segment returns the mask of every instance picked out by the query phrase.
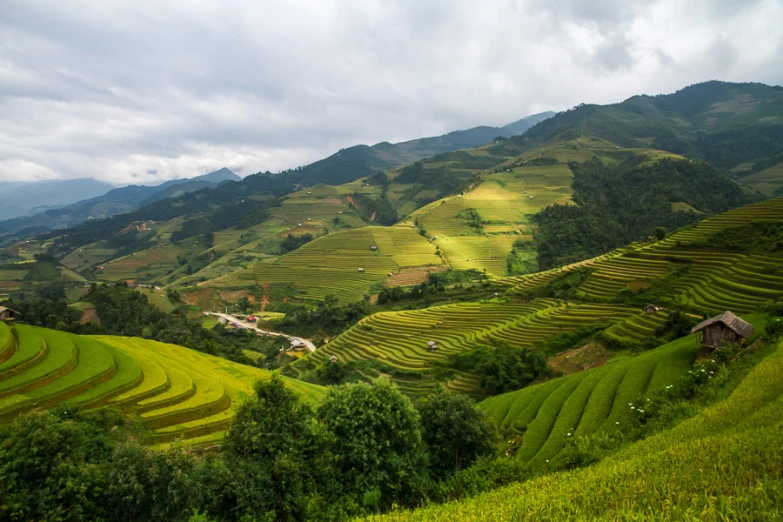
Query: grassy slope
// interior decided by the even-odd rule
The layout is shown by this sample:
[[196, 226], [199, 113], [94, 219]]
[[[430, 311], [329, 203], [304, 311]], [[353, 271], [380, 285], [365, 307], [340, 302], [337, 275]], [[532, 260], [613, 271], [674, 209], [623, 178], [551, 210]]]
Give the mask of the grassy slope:
[[[17, 324], [16, 329], [20, 337], [20, 349], [0, 366], [0, 419], [6, 419], [34, 407], [51, 407], [61, 403], [86, 408], [107, 406], [120, 409], [135, 419], [148, 430], [147, 438], [150, 443], [165, 444], [180, 438], [186, 439], [188, 444], [203, 444], [219, 441], [239, 405], [251, 395], [254, 381], [270, 376], [268, 371], [238, 364], [182, 347], [142, 339], [110, 336], [80, 336]], [[287, 384], [307, 401], [317, 401], [323, 393], [323, 388], [286, 378]]]
[[775, 353], [758, 364], [729, 397], [670, 430], [634, 444], [618, 454], [585, 469], [556, 473], [480, 495], [467, 500], [410, 512], [377, 517], [371, 520], [406, 521], [429, 520], [453, 521], [470, 520], [502, 521], [531, 519], [546, 520], [778, 520], [783, 502], [783, 343]]

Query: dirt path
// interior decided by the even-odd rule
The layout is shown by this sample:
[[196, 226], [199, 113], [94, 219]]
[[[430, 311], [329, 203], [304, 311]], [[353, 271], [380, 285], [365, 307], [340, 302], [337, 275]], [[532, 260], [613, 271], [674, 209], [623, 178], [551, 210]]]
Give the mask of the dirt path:
[[232, 324], [239, 324], [242, 328], [255, 331], [259, 334], [261, 334], [286, 337], [289, 341], [300, 341], [311, 353], [315, 351], [316, 347], [310, 340], [298, 337], [286, 335], [282, 333], [263, 330], [258, 328], [254, 325], [238, 318], [234, 316], [223, 313], [217, 313], [205, 312], [206, 314], [224, 318]]

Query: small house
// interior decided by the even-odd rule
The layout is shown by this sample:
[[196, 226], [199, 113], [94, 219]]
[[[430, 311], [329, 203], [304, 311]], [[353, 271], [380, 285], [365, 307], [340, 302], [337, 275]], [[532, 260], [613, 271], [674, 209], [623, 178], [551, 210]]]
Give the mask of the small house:
[[305, 346], [303, 342], [299, 339], [295, 338], [291, 338], [293, 339], [290, 339], [290, 348], [296, 351], [298, 351], [304, 348]]
[[331, 363], [335, 363], [339, 360], [337, 355], [331, 355], [329, 358], [329, 362]]
[[251, 315], [247, 317], [247, 322], [252, 322], [250, 323], [257, 322], [257, 318], [255, 316]]
[[17, 311], [6, 307], [0, 306], [0, 320], [6, 321], [16, 319], [14, 318], [18, 317], [22, 315]]
[[364, 268], [358, 268], [358, 272], [360, 273], [364, 273]]
[[653, 314], [657, 313], [660, 309], [656, 305], [652, 304], [647, 304], [644, 308], [645, 313], [649, 314]]
[[370, 250], [375, 251], [377, 251], [377, 247], [376, 245], [372, 245], [371, 247], [370, 245]]
[[427, 344], [430, 351], [436, 351], [438, 348], [437, 342], [433, 340], [429, 340]]
[[730, 311], [726, 311], [717, 316], [710, 318], [695, 326], [690, 333], [702, 332], [703, 335], [701, 343], [702, 349], [711, 350], [717, 348], [724, 342], [731, 343], [738, 343], [740, 340], [750, 338], [755, 330], [754, 326], [740, 318]]

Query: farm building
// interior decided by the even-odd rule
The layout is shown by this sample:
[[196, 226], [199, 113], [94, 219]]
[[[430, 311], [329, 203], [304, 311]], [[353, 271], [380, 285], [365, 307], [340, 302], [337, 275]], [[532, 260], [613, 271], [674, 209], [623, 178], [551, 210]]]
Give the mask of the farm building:
[[16, 317], [19, 317], [21, 314], [15, 310], [6, 307], [0, 306], [0, 320], [12, 320]]
[[364, 272], [364, 268], [358, 268], [358, 272], [362, 273]]
[[335, 363], [339, 360], [337, 355], [331, 355], [329, 358], [329, 362], [331, 363]]
[[645, 313], [652, 314], [653, 314], [657, 313], [660, 309], [656, 305], [652, 304], [647, 304], [644, 308]]
[[370, 250], [375, 251], [377, 250], [377, 246], [376, 245], [372, 245], [371, 247], [370, 245]]
[[743, 339], [749, 338], [754, 333], [754, 326], [740, 318], [730, 311], [726, 311], [719, 315], [706, 320], [694, 327], [690, 333], [702, 332], [703, 336], [701, 344], [703, 349], [714, 349], [720, 346], [723, 342], [736, 343]]
[[431, 340], [427, 343], [429, 351], [436, 351], [438, 348], [437, 342], [432, 340]]
[[290, 341], [290, 348], [296, 351], [303, 349], [305, 345], [301, 340], [296, 338], [292, 338]]

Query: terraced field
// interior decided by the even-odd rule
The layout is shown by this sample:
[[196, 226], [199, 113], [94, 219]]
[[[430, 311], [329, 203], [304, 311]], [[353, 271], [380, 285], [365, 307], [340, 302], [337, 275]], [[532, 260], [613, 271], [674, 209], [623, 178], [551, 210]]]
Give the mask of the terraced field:
[[[149, 431], [147, 442], [154, 444], [164, 444], [181, 438], [194, 445], [210, 443], [221, 439], [241, 401], [248, 397], [256, 380], [268, 376], [269, 372], [200, 353], [186, 348], [142, 339], [107, 336], [81, 336], [23, 325], [14, 326], [12, 334], [5, 324], [0, 325], [0, 374], [0, 420], [5, 420], [33, 408], [47, 408], [60, 404], [84, 409], [106, 406], [120, 409], [138, 420]], [[308, 400], [317, 400], [323, 391], [316, 386], [288, 379], [286, 384]]]
[[[417, 379], [414, 372], [424, 372], [432, 368], [433, 362], [445, 359], [448, 355], [477, 347], [491, 340], [503, 341], [517, 347], [530, 348], [547, 337], [576, 330], [581, 327], [606, 325], [643, 314], [639, 310], [602, 304], [569, 304], [553, 300], [539, 300], [531, 303], [465, 303], [434, 307], [422, 310], [378, 313], [364, 319], [304, 360], [294, 365], [297, 370], [304, 370], [313, 367], [332, 355], [337, 355], [341, 361], [370, 360], [388, 366], [393, 378], [403, 391], [411, 395], [420, 395], [433, 391], [440, 385], [453, 391], [477, 392], [477, 382], [466, 375], [459, 375], [454, 379], [441, 384], [431, 379]], [[431, 339], [438, 343], [438, 351], [430, 351], [427, 344]], [[395, 374], [394, 369], [414, 373]]]
[[[779, 345], [776, 352], [757, 364], [729, 396], [669, 430], [630, 445], [620, 452], [586, 468], [549, 474], [460, 501], [409, 512], [399, 512], [367, 519], [382, 522], [446, 521], [571, 520], [779, 520], [782, 470], [780, 463], [783, 440], [783, 345]], [[594, 388], [593, 394], [599, 393], [598, 386], [607, 379], [602, 379]], [[569, 427], [582, 428], [580, 423]]]
[[[502, 276], [507, 275], [506, 258], [515, 241], [532, 239], [529, 217], [552, 203], [566, 204], [570, 201], [572, 173], [566, 165], [538, 167], [516, 167], [506, 172], [482, 174], [483, 182], [462, 196], [452, 196], [432, 203], [412, 213], [404, 224], [416, 223], [426, 231], [443, 253], [450, 266], [457, 269], [471, 269], [486, 270], [489, 275]], [[471, 225], [464, 212], [471, 210], [477, 212], [481, 222], [480, 228]], [[535, 262], [532, 253], [529, 261]]]
[[[728, 227], [741, 225], [756, 221], [768, 221], [783, 220], [783, 199], [778, 198], [736, 209], [706, 220], [672, 234], [661, 241], [635, 244], [596, 258], [560, 268], [516, 278], [506, 278], [499, 282], [512, 285], [511, 293], [522, 294], [557, 277], [565, 272], [581, 267], [588, 267], [593, 272], [579, 288], [578, 295], [601, 300], [611, 299], [624, 289], [645, 286], [657, 280], [669, 279], [667, 290], [667, 303], [673, 306], [684, 306], [696, 312], [717, 313], [730, 309], [739, 313], [749, 313], [770, 300], [779, 298], [783, 292], [783, 255], [777, 254], [749, 253], [688, 246], [692, 242], [706, 239], [712, 234]], [[620, 338], [646, 337], [654, 328], [652, 322], [647, 321], [649, 328], [638, 328], [636, 336], [628, 329], [618, 327], [612, 330]], [[672, 275], [677, 269], [685, 271], [684, 275]], [[635, 326], [641, 327], [645, 320], [638, 320]]]
[[665, 386], [672, 385], [689, 369], [701, 347], [694, 336], [688, 336], [635, 357], [616, 360], [606, 365], [510, 393], [486, 399], [479, 405], [498, 426], [520, 434], [522, 438], [516, 455], [517, 459], [536, 467], [544, 466], [564, 448], [570, 437], [586, 436], [601, 431], [622, 431], [632, 420], [637, 408], [643, 410], [648, 394], [660, 392]]
[[[439, 266], [444, 263], [435, 253], [435, 248], [412, 227], [368, 227], [330, 234], [317, 239], [290, 253], [285, 255], [270, 263], [258, 263], [251, 269], [255, 284], [280, 283], [292, 284], [304, 292], [303, 297], [320, 299], [329, 294], [335, 295], [342, 301], [346, 302], [360, 299], [374, 283], [385, 281], [389, 276], [405, 268], [427, 266]], [[220, 286], [227, 283], [220, 278], [204, 286]], [[234, 280], [244, 274], [235, 274], [230, 277]]]

